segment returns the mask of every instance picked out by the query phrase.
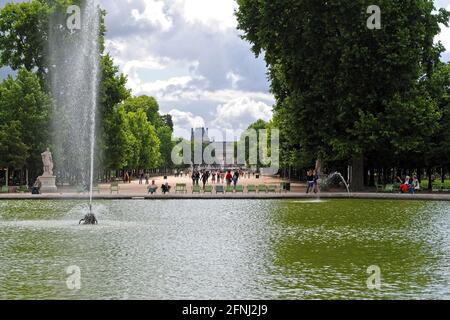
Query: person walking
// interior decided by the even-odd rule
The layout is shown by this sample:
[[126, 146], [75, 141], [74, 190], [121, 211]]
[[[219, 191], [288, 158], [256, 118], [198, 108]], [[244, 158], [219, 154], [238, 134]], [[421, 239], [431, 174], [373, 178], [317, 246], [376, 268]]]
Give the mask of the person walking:
[[225, 178], [227, 185], [228, 186], [230, 186], [232, 181], [233, 175], [232, 177], [231, 171], [228, 171]]
[[308, 170], [307, 175], [307, 187], [306, 194], [307, 194], [314, 189], [314, 176], [312, 170]]
[[314, 183], [314, 193], [316, 194], [320, 192], [319, 185], [319, 176], [316, 170], [313, 171]]
[[144, 174], [142, 173], [141, 172], [139, 179], [139, 184], [142, 185], [143, 183], [144, 178]]
[[233, 176], [232, 179], [235, 189], [237, 184], [238, 183], [239, 177], [240, 176], [238, 171], [235, 171]]

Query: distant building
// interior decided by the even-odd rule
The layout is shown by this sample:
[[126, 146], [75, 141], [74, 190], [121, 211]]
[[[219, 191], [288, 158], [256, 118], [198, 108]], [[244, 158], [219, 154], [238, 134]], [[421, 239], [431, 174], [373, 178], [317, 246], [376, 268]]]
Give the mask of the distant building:
[[228, 141], [215, 141], [209, 138], [209, 132], [208, 128], [191, 128], [191, 142], [198, 141], [202, 141], [204, 145], [214, 146], [216, 153], [217, 164], [210, 167], [222, 168], [220, 169], [234, 168], [238, 166], [236, 164], [237, 160], [235, 154], [235, 141], [232, 142]]

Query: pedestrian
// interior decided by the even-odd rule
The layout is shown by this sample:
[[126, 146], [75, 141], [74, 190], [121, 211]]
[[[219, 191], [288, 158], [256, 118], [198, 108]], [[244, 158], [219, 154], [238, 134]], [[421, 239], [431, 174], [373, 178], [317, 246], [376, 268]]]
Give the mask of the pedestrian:
[[149, 185], [149, 174], [147, 173], [146, 172], [145, 177], [146, 185]]
[[232, 179], [235, 189], [237, 184], [238, 183], [239, 177], [239, 172], [237, 171], [235, 171], [233, 176]]
[[142, 185], [143, 183], [144, 178], [144, 174], [142, 172], [139, 177], [139, 184]]
[[307, 175], [307, 187], [306, 194], [307, 194], [314, 189], [314, 177], [313, 172], [312, 170], [308, 170]]
[[225, 179], [228, 187], [229, 186], [230, 186], [232, 181], [233, 175], [232, 177], [231, 171], [228, 171], [225, 177]]

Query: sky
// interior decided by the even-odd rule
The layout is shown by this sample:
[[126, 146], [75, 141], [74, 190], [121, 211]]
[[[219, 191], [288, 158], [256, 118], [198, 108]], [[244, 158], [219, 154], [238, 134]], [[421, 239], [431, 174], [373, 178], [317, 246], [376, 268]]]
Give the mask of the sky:
[[[235, 0], [98, 0], [107, 13], [106, 24], [107, 25], [106, 48], [120, 68], [128, 77], [128, 86], [136, 96], [144, 94], [154, 96], [159, 102], [162, 114], [172, 114], [175, 126], [175, 135], [187, 138], [186, 133], [193, 127], [207, 127], [211, 130], [220, 130], [231, 129], [239, 132], [258, 119], [271, 120], [274, 97], [270, 93], [266, 73], [266, 67], [263, 57], [257, 59], [250, 50], [250, 45], [240, 38], [234, 11], [237, 7]], [[436, 40], [440, 40], [450, 51], [450, 29], [444, 28]], [[436, 0], [434, 6], [450, 8], [450, 0]], [[442, 59], [450, 61], [450, 53], [445, 53]], [[11, 1], [0, 0], [0, 7]], [[5, 75], [6, 70], [0, 70], [0, 78]]]

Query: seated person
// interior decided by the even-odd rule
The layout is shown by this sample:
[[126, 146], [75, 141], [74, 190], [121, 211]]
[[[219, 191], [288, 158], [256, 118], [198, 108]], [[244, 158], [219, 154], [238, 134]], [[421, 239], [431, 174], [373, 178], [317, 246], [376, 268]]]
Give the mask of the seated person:
[[413, 193], [416, 192], [420, 191], [421, 188], [420, 183], [417, 177], [418, 176], [414, 176], [413, 178], [412, 185], [412, 191]]
[[148, 188], [148, 193], [152, 194], [152, 195], [157, 192], [158, 186], [156, 185], [154, 180], [153, 180], [151, 185]]
[[163, 184], [161, 188], [162, 188], [163, 195], [164, 194], [169, 193], [171, 188], [171, 187], [168, 183], [167, 181], [165, 184]]
[[39, 178], [38, 177], [34, 184], [32, 188], [32, 194], [40, 194], [40, 190], [42, 186], [42, 183], [41, 183]]

